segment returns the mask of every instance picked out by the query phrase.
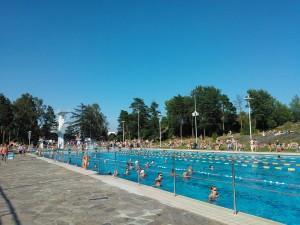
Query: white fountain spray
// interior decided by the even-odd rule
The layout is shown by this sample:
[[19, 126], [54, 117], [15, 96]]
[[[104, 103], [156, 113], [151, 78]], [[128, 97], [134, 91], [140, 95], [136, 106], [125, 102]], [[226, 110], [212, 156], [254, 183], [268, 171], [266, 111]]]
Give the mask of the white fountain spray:
[[66, 127], [65, 120], [65, 115], [69, 113], [70, 112], [59, 112], [58, 115], [58, 127], [56, 132], [58, 136], [58, 138], [57, 145], [58, 149], [63, 149], [64, 147], [64, 136], [66, 129], [67, 125]]

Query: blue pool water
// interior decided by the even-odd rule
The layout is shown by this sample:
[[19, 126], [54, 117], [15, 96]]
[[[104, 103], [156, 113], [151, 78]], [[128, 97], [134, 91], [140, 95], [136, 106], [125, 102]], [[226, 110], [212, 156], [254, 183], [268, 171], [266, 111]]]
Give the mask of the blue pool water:
[[[161, 189], [174, 192], [174, 176], [171, 175], [172, 168], [175, 168], [176, 174], [175, 180], [176, 194], [187, 196], [199, 200], [208, 202], [209, 189], [213, 185], [217, 186], [220, 196], [213, 204], [233, 209], [233, 203], [232, 168], [234, 163], [234, 167], [236, 178], [236, 188], [237, 210], [243, 212], [259, 216], [287, 224], [300, 224], [300, 156], [283, 156], [279, 157], [270, 155], [230, 154], [208, 153], [181, 151], [147, 151], [145, 150], [133, 151], [126, 150], [114, 152], [89, 152], [90, 158], [88, 169], [97, 171], [101, 174], [106, 174], [113, 173], [116, 168], [119, 173], [119, 177], [143, 184], [153, 186], [155, 179], [159, 171], [163, 173], [163, 180]], [[82, 166], [82, 153], [78, 154], [65, 152], [53, 156], [58, 160], [75, 165]], [[145, 170], [147, 176], [139, 179], [138, 174], [134, 168], [130, 171], [129, 175], [125, 175], [125, 170], [129, 161], [135, 166], [135, 161], [139, 161], [140, 167]], [[182, 174], [190, 165], [193, 169], [193, 174], [191, 179], [182, 178]], [[49, 153], [45, 153], [45, 157], [54, 157]], [[149, 169], [144, 165], [149, 163]], [[213, 169], [209, 168], [213, 165]]]

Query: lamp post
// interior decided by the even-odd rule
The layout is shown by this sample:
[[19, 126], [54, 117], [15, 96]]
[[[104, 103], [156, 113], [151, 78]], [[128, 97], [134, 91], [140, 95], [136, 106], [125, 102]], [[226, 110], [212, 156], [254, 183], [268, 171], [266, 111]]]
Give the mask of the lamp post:
[[203, 128], [203, 137], [205, 140], [206, 136], [206, 131], [205, 126], [207, 123], [205, 121], [204, 116], [201, 117], [201, 122], [200, 123], [202, 124]]
[[182, 127], [184, 122], [182, 117], [181, 119], [180, 122], [180, 130], [181, 142], [181, 146], [183, 144], [182, 133]]
[[33, 132], [29, 131], [28, 132], [28, 140], [29, 144], [28, 147], [28, 151], [30, 151], [31, 137], [31, 133]]
[[123, 137], [123, 145], [125, 141], [125, 132], [124, 127], [125, 121], [122, 121]]
[[225, 133], [225, 126], [224, 119], [225, 121], [224, 110], [224, 105], [222, 102], [222, 123], [223, 137]]
[[138, 116], [138, 143], [140, 143], [140, 112], [141, 111], [137, 110]]
[[198, 145], [197, 129], [197, 116], [199, 116], [199, 114], [196, 110], [196, 97], [194, 94], [194, 102], [195, 110], [192, 114], [193, 117], [195, 117], [195, 143]]
[[162, 118], [161, 114], [158, 114], [159, 119], [158, 117], [159, 121], [159, 133], [160, 145], [160, 149], [162, 146], [162, 139], [161, 126], [161, 116]]
[[252, 141], [252, 131], [251, 116], [251, 107], [250, 100], [252, 100], [254, 99], [250, 97], [250, 95], [247, 96], [243, 99], [246, 100], [248, 104], [249, 112], [249, 125], [250, 137], [250, 141]]

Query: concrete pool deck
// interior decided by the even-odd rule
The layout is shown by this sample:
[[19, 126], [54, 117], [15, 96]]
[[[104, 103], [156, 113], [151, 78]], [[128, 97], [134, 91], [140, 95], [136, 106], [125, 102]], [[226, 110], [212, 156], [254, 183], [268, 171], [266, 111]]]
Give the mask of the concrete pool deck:
[[18, 225], [31, 224], [54, 224], [61, 225], [82, 224], [86, 225], [91, 224], [149, 224], [153, 225], [166, 224], [201, 224], [205, 225], [238, 224], [279, 224], [268, 220], [241, 213], [234, 216], [232, 210], [227, 209], [181, 196], [177, 196], [161, 190], [110, 176], [100, 176], [94, 172], [70, 165], [43, 158], [38, 159], [32, 156], [18, 156], [15, 160], [9, 161], [5, 164], [1, 161], [0, 167], [1, 171], [0, 178], [0, 224], [6, 225], [14, 224]]

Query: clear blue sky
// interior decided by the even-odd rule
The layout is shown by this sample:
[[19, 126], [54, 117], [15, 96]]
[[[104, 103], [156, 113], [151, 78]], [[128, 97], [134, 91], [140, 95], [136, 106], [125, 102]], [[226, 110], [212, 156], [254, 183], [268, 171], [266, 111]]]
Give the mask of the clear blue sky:
[[165, 100], [177, 94], [187, 95], [197, 85], [213, 85], [219, 88], [233, 100], [237, 94], [244, 96], [248, 88], [264, 88], [281, 101], [287, 104], [295, 94], [300, 95], [300, 0], [282, 1], [222, 1], [144, 0], [106, 0], [72, 1], [68, 0], [34, 1], [17, 1], [11, 0], [0, 2], [0, 91], [13, 100], [25, 91], [44, 99], [45, 103], [53, 106], [57, 110], [61, 109], [68, 110], [81, 103], [99, 103], [110, 124], [111, 131], [117, 127], [117, 118], [121, 108], [126, 110], [134, 97], [144, 98], [146, 103], [156, 100], [163, 112]]

